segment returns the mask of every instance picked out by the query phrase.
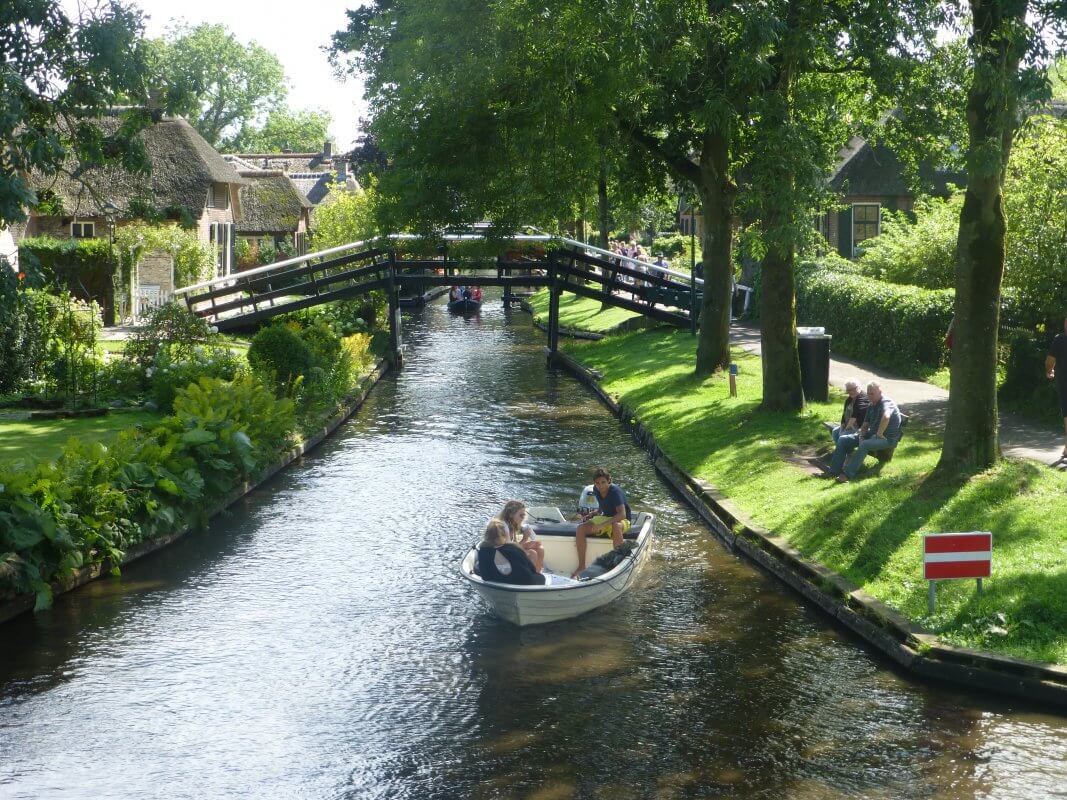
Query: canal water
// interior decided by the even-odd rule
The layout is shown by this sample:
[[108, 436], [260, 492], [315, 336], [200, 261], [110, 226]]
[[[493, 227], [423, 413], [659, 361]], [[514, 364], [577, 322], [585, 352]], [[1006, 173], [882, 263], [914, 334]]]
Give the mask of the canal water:
[[[493, 301], [471, 320], [451, 316], [438, 304], [416, 313], [405, 323], [409, 358], [403, 372], [380, 383], [359, 415], [310, 457], [281, 474], [204, 533], [193, 535], [105, 580], [58, 599], [53, 610], [0, 626], [0, 798], [263, 798], [1044, 797], [1067, 791], [1067, 722], [1032, 709], [907, 680], [767, 576], [728, 554], [657, 476], [647, 457], [578, 383], [543, 366], [542, 336], [521, 312], [507, 314]], [[636, 507], [660, 514], [656, 552], [642, 580], [621, 601], [576, 620], [521, 631], [492, 617], [457, 576], [457, 563], [492, 514], [510, 497], [569, 508], [595, 465], [608, 465]]]

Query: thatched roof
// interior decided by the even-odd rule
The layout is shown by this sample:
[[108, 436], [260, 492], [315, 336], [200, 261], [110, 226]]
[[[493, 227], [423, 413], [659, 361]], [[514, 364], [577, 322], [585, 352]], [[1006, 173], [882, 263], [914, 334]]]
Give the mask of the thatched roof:
[[243, 170], [239, 173], [245, 182], [240, 191], [242, 218], [236, 224], [237, 233], [292, 233], [297, 231], [304, 211], [312, 206], [290, 178], [278, 170]]
[[[62, 203], [64, 215], [100, 216], [104, 213], [101, 206], [109, 202], [125, 213], [144, 203], [163, 214], [182, 209], [198, 218], [206, 203], [208, 187], [214, 183], [241, 184], [241, 179], [233, 168], [185, 119], [165, 118], [142, 131], [139, 136], [145, 147], [150, 167], [149, 174], [132, 173], [116, 166], [86, 170], [76, 179], [67, 174], [48, 176], [37, 173], [31, 175], [31, 182], [36, 192], [49, 191]], [[113, 115], [93, 120], [107, 135], [116, 132], [122, 120]], [[73, 161], [65, 165], [64, 172], [78, 174], [78, 164]]]

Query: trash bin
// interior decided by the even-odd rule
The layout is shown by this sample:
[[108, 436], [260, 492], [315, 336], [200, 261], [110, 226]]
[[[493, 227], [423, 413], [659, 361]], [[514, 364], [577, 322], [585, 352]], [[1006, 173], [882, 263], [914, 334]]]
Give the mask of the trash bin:
[[828, 335], [823, 327], [798, 327], [798, 343], [801, 377], [804, 394], [807, 400], [824, 402], [828, 400], [830, 348], [832, 336]]

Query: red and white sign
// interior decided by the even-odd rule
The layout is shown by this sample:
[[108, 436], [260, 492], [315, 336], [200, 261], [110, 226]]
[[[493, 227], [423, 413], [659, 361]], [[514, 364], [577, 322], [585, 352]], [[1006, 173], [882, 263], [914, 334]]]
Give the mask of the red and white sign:
[[992, 533], [988, 532], [972, 532], [968, 533], [924, 534], [924, 579], [935, 580], [961, 578], [988, 578], [991, 574]]

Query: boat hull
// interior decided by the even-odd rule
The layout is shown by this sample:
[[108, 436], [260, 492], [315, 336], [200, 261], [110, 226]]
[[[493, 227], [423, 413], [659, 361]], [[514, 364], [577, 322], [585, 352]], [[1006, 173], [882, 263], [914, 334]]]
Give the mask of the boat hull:
[[[460, 571], [496, 615], [518, 626], [542, 624], [576, 617], [601, 607], [617, 599], [629, 590], [650, 558], [655, 521], [652, 515], [642, 515], [648, 518], [636, 538], [637, 546], [631, 556], [606, 574], [573, 586], [519, 586], [487, 582], [472, 573], [477, 551], [472, 548], [461, 564]], [[574, 536], [539, 536], [548, 551], [554, 540], [566, 540], [573, 547]]]
[[449, 301], [448, 306], [450, 311], [454, 313], [467, 314], [471, 314], [480, 310], [482, 302], [468, 299], [457, 300]]

